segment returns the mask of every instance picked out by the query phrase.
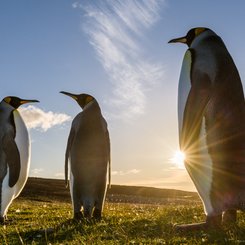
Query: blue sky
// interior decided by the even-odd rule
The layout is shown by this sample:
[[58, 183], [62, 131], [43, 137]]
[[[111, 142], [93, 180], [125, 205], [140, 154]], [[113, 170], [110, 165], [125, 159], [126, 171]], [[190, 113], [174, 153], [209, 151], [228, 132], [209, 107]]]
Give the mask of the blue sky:
[[245, 18], [243, 11], [245, 6], [244, 0], [231, 1], [213, 0], [200, 1], [192, 0], [183, 1], [175, 0], [113, 0], [83, 0], [79, 1], [61, 0], [24, 1], [12, 0], [1, 0], [0, 5], [0, 99], [8, 95], [15, 95], [23, 98], [40, 100], [39, 104], [23, 107], [21, 112], [29, 128], [32, 142], [32, 152], [30, 176], [53, 178], [63, 178], [64, 154], [71, 121], [80, 110], [75, 102], [59, 93], [62, 90], [77, 93], [91, 93], [98, 101], [109, 125], [112, 148], [112, 184], [139, 185], [194, 190], [194, 187], [185, 169], [179, 168], [170, 161], [178, 147], [177, 114], [177, 90], [179, 74], [184, 53], [187, 47], [179, 44], [166, 44], [170, 39], [182, 36], [192, 27], [201, 26], [209, 27], [222, 37], [237, 66], [243, 82], [245, 78], [244, 40], [245, 34], [244, 26]]

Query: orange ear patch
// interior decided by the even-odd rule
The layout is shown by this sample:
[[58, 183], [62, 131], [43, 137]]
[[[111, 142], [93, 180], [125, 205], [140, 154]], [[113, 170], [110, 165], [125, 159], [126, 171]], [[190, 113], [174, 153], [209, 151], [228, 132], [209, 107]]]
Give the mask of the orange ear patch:
[[95, 99], [91, 96], [87, 96], [85, 102], [85, 104], [87, 104], [93, 100]]
[[3, 99], [5, 100], [4, 101], [9, 104], [10, 104], [11, 100], [11, 97], [7, 97]]
[[197, 36], [201, 34], [202, 32], [206, 30], [206, 28], [196, 28], [195, 31], [195, 36]]

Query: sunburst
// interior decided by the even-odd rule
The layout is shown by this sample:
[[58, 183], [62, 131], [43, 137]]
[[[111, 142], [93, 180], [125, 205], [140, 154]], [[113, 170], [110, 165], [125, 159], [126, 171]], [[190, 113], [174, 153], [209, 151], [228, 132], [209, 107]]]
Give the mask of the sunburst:
[[185, 153], [181, 151], [177, 150], [179, 151], [175, 151], [174, 154], [174, 156], [170, 159], [172, 163], [176, 165], [178, 168], [183, 169], [185, 168], [184, 162], [185, 158]]

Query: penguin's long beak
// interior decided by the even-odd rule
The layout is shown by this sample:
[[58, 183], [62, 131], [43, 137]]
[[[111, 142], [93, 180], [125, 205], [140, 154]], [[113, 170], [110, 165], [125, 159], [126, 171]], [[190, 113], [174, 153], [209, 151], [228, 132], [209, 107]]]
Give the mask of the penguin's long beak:
[[64, 94], [72, 98], [77, 101], [78, 98], [77, 95], [67, 92], [63, 91], [60, 91], [60, 93]]
[[21, 99], [20, 102], [21, 106], [23, 104], [30, 103], [41, 102], [37, 100], [31, 100]]
[[187, 40], [185, 36], [184, 37], [176, 38], [169, 41], [168, 43], [182, 43], [186, 44]]

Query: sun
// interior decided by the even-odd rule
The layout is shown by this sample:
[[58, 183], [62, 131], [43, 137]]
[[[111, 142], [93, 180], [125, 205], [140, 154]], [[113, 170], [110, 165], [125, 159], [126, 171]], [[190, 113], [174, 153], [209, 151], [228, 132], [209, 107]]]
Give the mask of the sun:
[[179, 168], [184, 169], [185, 167], [184, 163], [185, 157], [185, 153], [181, 151], [177, 150], [179, 151], [175, 151], [174, 156], [170, 159], [172, 163], [173, 163]]

